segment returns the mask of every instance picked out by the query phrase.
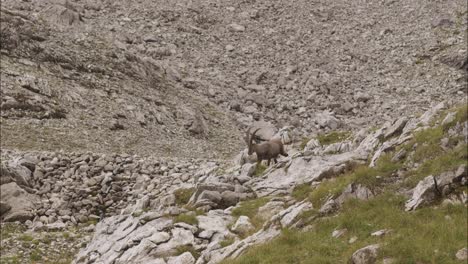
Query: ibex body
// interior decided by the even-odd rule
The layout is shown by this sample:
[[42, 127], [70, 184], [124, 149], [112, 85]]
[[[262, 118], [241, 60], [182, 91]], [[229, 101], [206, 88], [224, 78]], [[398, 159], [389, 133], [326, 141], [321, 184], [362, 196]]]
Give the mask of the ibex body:
[[277, 162], [277, 157], [280, 155], [285, 156], [289, 156], [284, 150], [283, 144], [280, 139], [272, 139], [266, 142], [259, 144], [254, 144], [253, 139], [256, 133], [259, 129], [254, 131], [251, 136], [249, 135], [250, 129], [247, 131], [248, 149], [248, 154], [251, 155], [255, 152], [257, 156], [257, 163], [259, 163], [263, 160], [267, 160], [268, 167], [272, 158], [276, 164]]

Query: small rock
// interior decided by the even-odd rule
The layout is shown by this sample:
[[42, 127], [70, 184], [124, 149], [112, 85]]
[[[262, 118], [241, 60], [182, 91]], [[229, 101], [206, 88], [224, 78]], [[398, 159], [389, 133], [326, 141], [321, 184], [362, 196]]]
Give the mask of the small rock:
[[456, 254], [456, 258], [459, 260], [467, 260], [468, 258], [468, 250], [467, 248], [463, 248], [459, 250]]
[[342, 236], [347, 233], [348, 230], [346, 228], [344, 229], [334, 230], [332, 233], [332, 237], [334, 238], [338, 238]]
[[191, 264], [195, 263], [195, 259], [190, 252], [184, 252], [184, 253], [178, 256], [174, 257], [170, 257], [167, 262], [167, 264]]
[[226, 51], [230, 52], [234, 51], [235, 47], [233, 45], [229, 44], [228, 45], [227, 44], [225, 48], [226, 50]]
[[386, 229], [383, 229], [372, 233], [371, 236], [381, 237], [382, 236], [386, 234], [390, 233], [390, 230]]
[[353, 253], [352, 258], [351, 256], [350, 263], [353, 264], [372, 264], [376, 263], [377, 256], [378, 254], [378, 250], [380, 246], [378, 244], [374, 244], [360, 249]]
[[234, 24], [230, 24], [229, 27], [230, 30], [236, 32], [241, 32], [245, 31], [245, 27], [241, 25], [233, 23]]
[[350, 238], [348, 242], [350, 244], [351, 244], [357, 241], [358, 239], [358, 237], [356, 236], [354, 236]]
[[247, 234], [251, 231], [254, 230], [254, 226], [251, 223], [249, 217], [245, 216], [240, 216], [232, 228], [232, 231], [238, 234]]

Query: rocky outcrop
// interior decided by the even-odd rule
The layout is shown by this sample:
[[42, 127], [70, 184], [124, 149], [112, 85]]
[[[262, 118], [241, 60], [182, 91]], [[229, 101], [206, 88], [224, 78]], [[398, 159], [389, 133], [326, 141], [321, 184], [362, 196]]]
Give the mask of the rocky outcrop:
[[15, 182], [0, 185], [1, 211], [0, 216], [3, 221], [8, 222], [12, 222], [17, 221], [24, 222], [27, 220], [31, 220], [34, 218], [36, 205], [39, 201], [39, 196], [32, 194], [28, 193], [17, 185]]
[[417, 184], [413, 191], [412, 197], [406, 202], [405, 207], [406, 211], [414, 210], [422, 206], [430, 204], [438, 198], [442, 197], [447, 196], [458, 186], [462, 185], [462, 181], [466, 184], [466, 180], [462, 180], [467, 177], [467, 172], [466, 165], [462, 165], [455, 171], [449, 171], [441, 174], [435, 177], [431, 175], [426, 177]]

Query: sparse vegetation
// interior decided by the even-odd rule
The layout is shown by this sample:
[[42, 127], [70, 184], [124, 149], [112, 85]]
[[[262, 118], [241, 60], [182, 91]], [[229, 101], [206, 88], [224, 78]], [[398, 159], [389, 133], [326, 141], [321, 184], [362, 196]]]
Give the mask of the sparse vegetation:
[[[346, 263], [354, 251], [358, 249], [373, 243], [382, 242], [382, 249], [379, 256], [380, 260], [386, 257], [394, 258], [397, 263], [455, 263], [455, 251], [466, 246], [466, 238], [467, 228], [466, 223], [467, 211], [463, 205], [443, 207], [435, 209], [425, 208], [409, 214], [402, 209], [405, 198], [386, 193], [368, 201], [350, 200], [344, 204], [342, 212], [336, 217], [320, 219], [313, 230], [306, 232], [284, 230], [280, 237], [266, 244], [253, 248], [238, 259], [225, 261], [224, 264], [248, 263]], [[369, 236], [373, 232], [382, 228], [393, 229], [392, 233], [380, 238]], [[334, 229], [348, 228], [347, 234], [339, 238], [332, 238], [331, 234]], [[349, 244], [348, 239], [353, 236], [357, 236], [358, 240], [354, 244]], [[445, 215], [450, 215], [451, 219], [447, 220]]]
[[269, 201], [269, 198], [265, 197], [261, 197], [263, 198], [252, 199], [254, 200], [245, 201], [241, 202], [238, 207], [234, 208], [232, 211], [232, 215], [236, 217], [243, 216], [241, 215], [247, 216], [250, 218], [251, 222], [257, 230], [261, 227], [263, 223], [262, 219], [256, 216], [258, 209], [259, 208], [264, 205]]
[[254, 174], [252, 175], [255, 177], [261, 176], [265, 171], [267, 168], [267, 166], [261, 163], [257, 163]]
[[181, 222], [186, 223], [192, 225], [197, 225], [198, 223], [198, 219], [197, 219], [195, 214], [180, 214], [176, 216], [174, 220], [176, 222], [174, 223]]
[[228, 237], [230, 238], [227, 238], [220, 242], [220, 246], [222, 247], [226, 247], [234, 243], [235, 241], [236, 240], [232, 237]]
[[456, 169], [459, 166], [467, 163], [468, 153], [467, 147], [468, 148], [467, 144], [463, 144], [438, 156], [432, 159], [427, 160], [419, 167], [416, 170], [410, 171], [406, 174], [406, 177], [404, 185], [411, 188], [416, 186], [418, 182], [424, 178], [429, 175], [437, 175], [445, 171], [448, 171]]
[[306, 199], [312, 191], [313, 190], [310, 184], [300, 184], [302, 185], [297, 185], [293, 190], [292, 194], [291, 194], [296, 200], [300, 201]]
[[198, 259], [200, 257], [200, 253], [191, 245], [183, 245], [185, 246], [180, 246], [176, 248], [176, 254], [177, 256], [182, 254], [186, 252], [190, 252], [195, 259]]
[[191, 197], [195, 190], [194, 188], [188, 188], [186, 189], [179, 189], [175, 191], [174, 190], [174, 194], [176, 199], [176, 204], [180, 205], [184, 205], [188, 203]]
[[301, 150], [304, 150], [307, 145], [307, 144], [310, 140], [310, 138], [304, 137], [301, 142], [300, 147]]
[[317, 136], [317, 138], [321, 145], [328, 145], [345, 140], [351, 136], [351, 132], [339, 131], [335, 131], [325, 134], [321, 134]]

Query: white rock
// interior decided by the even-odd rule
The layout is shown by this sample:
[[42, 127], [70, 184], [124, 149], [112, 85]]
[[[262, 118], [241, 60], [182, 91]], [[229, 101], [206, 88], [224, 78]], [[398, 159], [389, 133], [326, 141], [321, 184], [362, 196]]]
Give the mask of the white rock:
[[251, 223], [249, 217], [245, 216], [240, 216], [232, 228], [232, 231], [238, 234], [247, 234], [251, 231], [255, 229], [255, 228]]
[[391, 232], [391, 230], [385, 229], [381, 229], [383, 230], [379, 230], [375, 232], [371, 233], [371, 237], [372, 236], [380, 237]]
[[271, 218], [274, 215], [278, 213], [282, 210], [284, 209], [284, 202], [280, 201], [271, 201], [267, 203], [259, 208], [258, 211], [257, 216], [263, 219], [263, 220], [267, 220]]
[[459, 260], [467, 260], [468, 258], [468, 250], [467, 248], [463, 248], [459, 250], [456, 254], [456, 258]]
[[435, 186], [434, 177], [431, 175], [420, 181], [416, 187], [413, 192], [412, 198], [407, 201], [405, 205], [405, 210], [408, 211], [417, 209], [420, 206], [428, 203], [434, 200], [436, 196], [435, 190]]
[[167, 262], [167, 264], [191, 264], [195, 263], [195, 259], [190, 252], [184, 252], [184, 253], [178, 256], [174, 257], [170, 257]]
[[332, 237], [334, 238], [338, 238], [342, 236], [347, 233], [348, 230], [346, 228], [344, 229], [334, 230], [332, 233]]
[[351, 258], [350, 263], [355, 264], [372, 264], [376, 263], [377, 256], [379, 247], [381, 247], [377, 244], [373, 244], [375, 245], [370, 245], [366, 247], [360, 249], [353, 253], [352, 257]]

